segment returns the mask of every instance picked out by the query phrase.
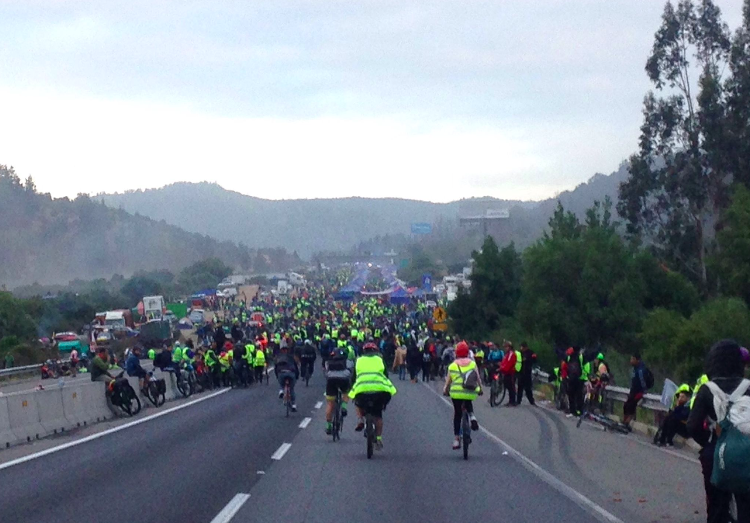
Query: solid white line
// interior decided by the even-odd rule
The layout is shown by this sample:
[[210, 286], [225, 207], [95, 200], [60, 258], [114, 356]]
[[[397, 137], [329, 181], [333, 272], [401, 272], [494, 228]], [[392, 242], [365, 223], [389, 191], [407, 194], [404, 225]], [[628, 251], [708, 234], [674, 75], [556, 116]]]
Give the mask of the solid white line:
[[303, 428], [301, 429], [307, 428], [307, 427], [310, 423], [312, 420], [313, 419], [309, 417], [305, 417], [299, 425], [299, 428]]
[[[480, 431], [501, 446], [505, 448], [509, 455], [513, 457], [532, 473], [567, 497], [579, 506], [593, 515], [602, 521], [609, 523], [625, 523], [620, 519], [605, 509], [554, 476], [485, 428], [480, 426]], [[452, 408], [452, 404], [444, 397], [425, 383], [422, 383], [425, 387], [436, 395], [447, 405]]]
[[322, 400], [321, 402], [317, 402], [315, 406], [315, 409], [320, 409], [322, 406], [323, 404]]
[[283, 443], [272, 456], [271, 459], [276, 460], [281, 460], [291, 447], [291, 443]]
[[250, 498], [250, 494], [238, 493], [229, 502], [216, 517], [212, 519], [211, 523], [228, 523], [240, 509], [244, 504]]
[[26, 462], [69, 448], [100, 438], [160, 417], [204, 401], [229, 391], [231, 389], [223, 389], [195, 400], [154, 414], [146, 417], [135, 420], [77, 440], [70, 442], [4, 463], [0, 464], [0, 470], [2, 470]]

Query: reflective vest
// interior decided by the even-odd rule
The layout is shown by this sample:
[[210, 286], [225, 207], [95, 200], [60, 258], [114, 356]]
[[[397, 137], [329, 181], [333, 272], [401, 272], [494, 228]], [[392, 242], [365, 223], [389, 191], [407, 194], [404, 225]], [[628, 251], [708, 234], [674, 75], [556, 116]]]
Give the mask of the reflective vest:
[[224, 355], [219, 357], [219, 362], [222, 368], [222, 371], [226, 371], [230, 366], [229, 355], [229, 353], [225, 353]]
[[257, 367], [261, 367], [265, 366], [266, 362], [266, 360], [265, 353], [260, 349], [258, 349], [255, 354], [254, 362], [254, 366]]
[[181, 347], [176, 346], [173, 351], [172, 356], [172, 361], [176, 363], [178, 363], [182, 361], [182, 356], [183, 352]]
[[206, 366], [211, 367], [215, 366], [217, 362], [216, 354], [215, 354], [214, 350], [210, 349], [208, 350], [207, 350], [204, 356], [204, 362]]
[[460, 367], [455, 361], [449, 365], [448, 370], [451, 382], [449, 394], [452, 399], [469, 400], [475, 400], [480, 389], [478, 385], [474, 392], [464, 389], [463, 384], [464, 380], [462, 372], [464, 376], [469, 372], [477, 368], [476, 362], [472, 361], [467, 365], [462, 367]]
[[347, 356], [349, 361], [355, 361], [357, 357], [356, 354], [356, 353], [352, 347], [350, 346], [347, 347], [348, 352]]
[[516, 373], [520, 373], [522, 369], [522, 353], [517, 350], [513, 352], [515, 352], [517, 360], [516, 362], [515, 369]]
[[481, 349], [479, 349], [475, 354], [475, 358], [477, 358], [484, 359], [485, 355], [484, 351]]
[[155, 349], [151, 348], [153, 349], [149, 349], [148, 354], [148, 359], [153, 360], [154, 360], [156, 353]]
[[353, 398], [360, 394], [380, 392], [388, 392], [392, 396], [396, 394], [396, 389], [390, 380], [386, 377], [385, 370], [385, 365], [382, 358], [378, 354], [363, 356], [357, 359], [355, 370], [356, 370], [356, 380], [349, 394], [349, 398]]
[[255, 348], [253, 344], [247, 344], [245, 347], [245, 353], [244, 358], [247, 362], [249, 366], [253, 366], [253, 358], [255, 350]]
[[190, 352], [188, 348], [184, 348], [182, 356], [183, 356], [183, 361], [187, 364], [192, 365], [194, 362], [194, 357], [191, 357], [189, 353]]
[[704, 374], [699, 377], [694, 388], [693, 389], [693, 393], [690, 404], [690, 408], [692, 409], [695, 400], [697, 396], [698, 391], [703, 385], [709, 381], [708, 375]]

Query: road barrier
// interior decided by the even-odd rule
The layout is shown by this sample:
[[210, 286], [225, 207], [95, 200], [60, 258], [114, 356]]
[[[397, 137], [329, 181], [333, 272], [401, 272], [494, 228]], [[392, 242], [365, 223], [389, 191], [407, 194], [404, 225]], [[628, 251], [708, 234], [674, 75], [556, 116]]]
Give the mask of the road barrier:
[[92, 415], [87, 413], [84, 405], [82, 392], [80, 386], [74, 386], [70, 387], [63, 387], [61, 391], [64, 415], [71, 428], [75, 428], [85, 426], [89, 423], [95, 421]]
[[5, 397], [8, 403], [9, 414], [11, 429], [18, 440], [28, 442], [42, 437], [47, 435], [46, 429], [41, 425], [37, 399], [37, 393], [42, 391], [31, 391], [29, 392], [19, 392], [6, 395]]
[[2, 448], [6, 448], [17, 441], [17, 439], [11, 428], [8, 405], [8, 400], [4, 397], [0, 397], [0, 445]]
[[54, 434], [68, 430], [72, 427], [65, 417], [64, 411], [62, 389], [54, 389], [39, 391], [34, 394], [38, 408], [39, 420], [46, 434], [50, 433]]

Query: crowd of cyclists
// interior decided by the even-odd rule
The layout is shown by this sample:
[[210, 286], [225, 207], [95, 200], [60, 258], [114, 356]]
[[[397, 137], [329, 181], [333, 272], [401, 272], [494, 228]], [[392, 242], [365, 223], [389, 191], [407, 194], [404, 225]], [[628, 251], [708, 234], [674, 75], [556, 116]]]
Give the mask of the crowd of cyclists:
[[[214, 320], [199, 328], [196, 340], [145, 351], [156, 367], [176, 373], [191, 371], [204, 388], [224, 386], [245, 387], [268, 380], [271, 369], [283, 397], [285, 385], [291, 389], [291, 409], [296, 412], [295, 386], [300, 379], [309, 380], [319, 363], [326, 380], [325, 433], [331, 435], [335, 401], [339, 401], [341, 416], [347, 416], [349, 402], [354, 401], [357, 418], [356, 431], [363, 430], [367, 413], [375, 417], [376, 449], [383, 449], [383, 411], [397, 391], [392, 379], [418, 381], [444, 380], [443, 393], [451, 398], [454, 407], [452, 449], [459, 449], [462, 414], [468, 412], [472, 431], [479, 429], [472, 402], [490, 386], [494, 395], [501, 389], [509, 407], [521, 405], [524, 395], [531, 406], [536, 404], [533, 392], [533, 375], [538, 356], [523, 342], [516, 348], [507, 340], [501, 346], [453, 339], [429, 330], [432, 309], [420, 300], [397, 305], [376, 296], [344, 301], [334, 299], [333, 290], [343, 275], [328, 281], [319, 281], [293, 295], [226, 301], [215, 311]], [[691, 437], [703, 447], [700, 456], [705, 481], [708, 521], [728, 521], [731, 504], [736, 521], [750, 521], [750, 496], [721, 489], [711, 482], [715, 450], [721, 431], [717, 429], [717, 417], [726, 414], [712, 398], [732, 394], [745, 376], [726, 362], [737, 359], [743, 372], [750, 359], [747, 350], [732, 342], [719, 342], [710, 352], [708, 370], [694, 385], [682, 384], [676, 387], [673, 403], [654, 440], [657, 445], [673, 445], [675, 436]], [[602, 408], [602, 395], [613, 378], [604, 354], [571, 347], [557, 351], [559, 363], [549, 377], [556, 389], [557, 406], [571, 416], [584, 417]], [[638, 405], [655, 380], [637, 352], [631, 356], [631, 383], [620, 426], [628, 433]], [[140, 364], [141, 352], [135, 349], [126, 357], [126, 371], [140, 379], [142, 388], [149, 375]], [[92, 379], [109, 379], [105, 370], [92, 365]], [[261, 313], [264, 322], [251, 321]]]

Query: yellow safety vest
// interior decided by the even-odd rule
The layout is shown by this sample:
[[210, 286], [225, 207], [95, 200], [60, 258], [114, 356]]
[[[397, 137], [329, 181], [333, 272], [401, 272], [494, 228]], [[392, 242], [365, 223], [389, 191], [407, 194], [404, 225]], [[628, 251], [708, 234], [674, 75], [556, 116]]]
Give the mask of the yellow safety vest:
[[521, 372], [522, 368], [522, 355], [521, 351], [516, 350], [515, 353], [516, 353], [517, 361], [515, 366], [515, 370], [517, 374], [518, 373]]
[[386, 376], [385, 371], [385, 366], [382, 358], [378, 355], [367, 355], [357, 359], [355, 370], [356, 370], [356, 381], [349, 394], [349, 398], [353, 398], [360, 394], [379, 392], [388, 392], [392, 396], [396, 394], [396, 388]]
[[698, 391], [703, 385], [709, 381], [708, 375], [704, 374], [699, 377], [693, 390], [693, 394], [690, 403], [690, 408], [692, 409], [695, 400], [697, 396]]
[[266, 358], [264, 352], [260, 349], [258, 349], [255, 354], [254, 362], [254, 366], [257, 367], [261, 367], [265, 366], [266, 362]]
[[463, 387], [464, 380], [464, 376], [471, 371], [477, 369], [476, 363], [472, 360], [466, 367], [460, 367], [455, 361], [448, 366], [448, 371], [451, 381], [449, 392], [451, 399], [470, 400], [475, 400], [480, 390], [480, 386], [477, 386], [474, 392], [468, 390]]

